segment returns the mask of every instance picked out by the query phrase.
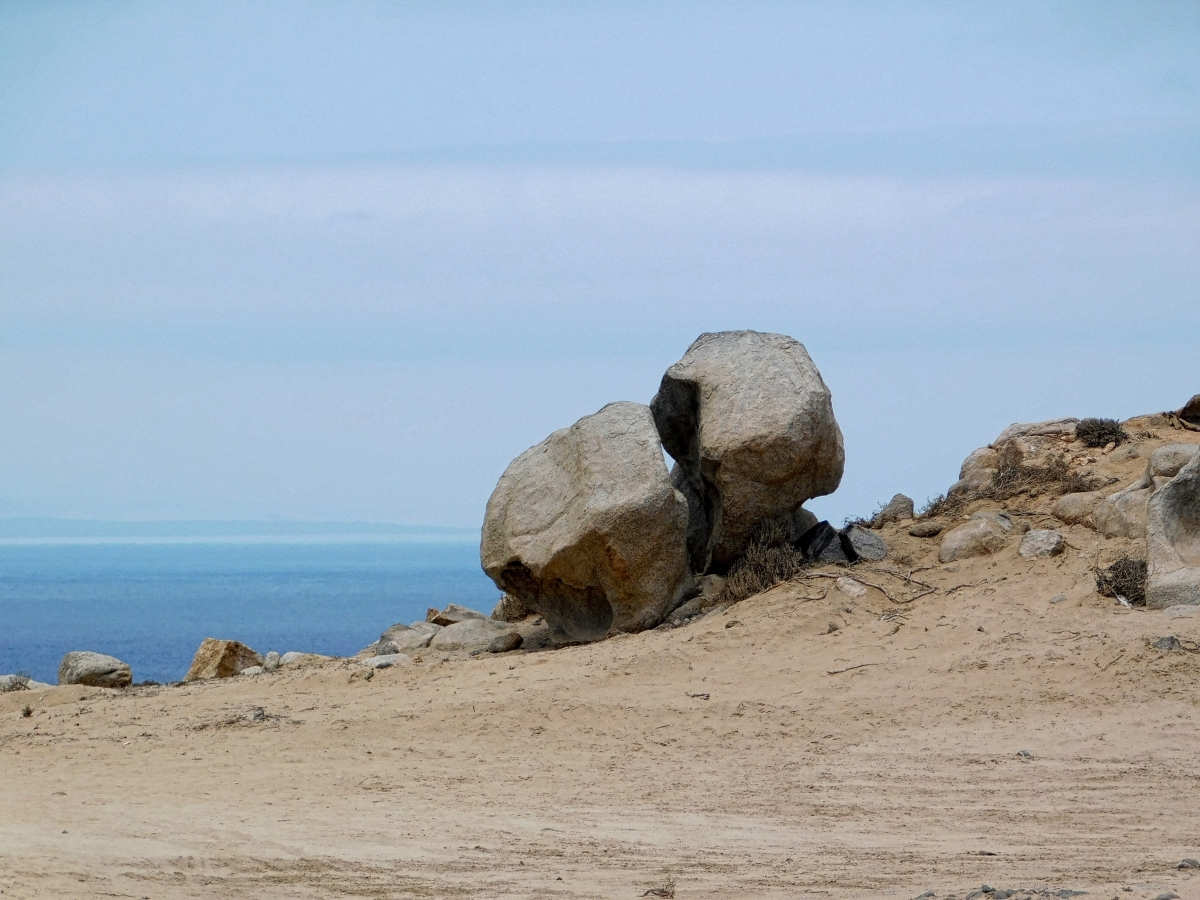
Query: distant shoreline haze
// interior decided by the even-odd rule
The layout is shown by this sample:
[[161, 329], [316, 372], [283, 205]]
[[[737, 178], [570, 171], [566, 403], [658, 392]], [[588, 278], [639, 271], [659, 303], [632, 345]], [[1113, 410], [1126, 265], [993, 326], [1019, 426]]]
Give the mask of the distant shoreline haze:
[[476, 542], [480, 536], [477, 528], [407, 525], [373, 522], [257, 520], [98, 520], [42, 517], [0, 517], [0, 543], [145, 542], [308, 542], [319, 541]]

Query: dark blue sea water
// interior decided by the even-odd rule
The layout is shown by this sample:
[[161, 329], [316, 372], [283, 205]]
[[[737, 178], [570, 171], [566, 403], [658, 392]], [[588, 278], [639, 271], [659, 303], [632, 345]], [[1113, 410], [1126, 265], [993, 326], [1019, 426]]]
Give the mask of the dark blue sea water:
[[69, 650], [92, 650], [116, 656], [132, 665], [135, 680], [176, 681], [185, 674], [196, 649], [205, 636], [239, 640], [262, 652], [296, 650], [349, 656], [375, 640], [392, 623], [424, 619], [427, 608], [453, 602], [488, 612], [501, 595], [480, 569], [477, 543], [334, 542], [330, 543], [133, 543], [0, 545], [0, 674], [23, 671], [40, 681], [55, 683], [59, 660]]

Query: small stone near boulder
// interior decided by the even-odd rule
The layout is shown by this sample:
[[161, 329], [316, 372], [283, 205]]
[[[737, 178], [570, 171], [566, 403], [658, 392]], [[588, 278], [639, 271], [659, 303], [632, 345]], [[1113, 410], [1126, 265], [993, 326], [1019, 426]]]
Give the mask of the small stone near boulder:
[[392, 625], [382, 633], [377, 644], [384, 650], [383, 644], [390, 645], [393, 649], [389, 652], [396, 653], [413, 653], [428, 646], [434, 634], [441, 630], [439, 626], [428, 623], [418, 623], [411, 627], [401, 624]]
[[494, 653], [503, 653], [512, 651], [521, 648], [523, 641], [523, 636], [515, 631], [495, 637], [489, 644], [487, 648], [487, 652]]
[[1021, 557], [1030, 560], [1057, 556], [1064, 551], [1066, 544], [1064, 537], [1058, 531], [1047, 529], [1032, 529], [1025, 534], [1019, 546], [1019, 553]]
[[434, 608], [428, 610], [426, 622], [444, 627], [470, 619], [481, 619], [486, 618], [483, 613], [452, 603], [440, 611]]
[[320, 654], [295, 651], [289, 651], [280, 656], [280, 666], [289, 666], [321, 663], [334, 659], [332, 657]]
[[1006, 513], [995, 511], [985, 511], [972, 516], [971, 520], [947, 532], [943, 538], [939, 550], [939, 562], [943, 564], [965, 559], [993, 554], [1008, 544], [1008, 536], [1014, 527], [1010, 517]]
[[1143, 538], [1146, 534], [1147, 516], [1147, 507], [1150, 496], [1149, 488], [1136, 489], [1131, 487], [1109, 496], [1095, 507], [1091, 515], [1097, 531], [1107, 537]]
[[184, 680], [189, 681], [213, 678], [227, 678], [238, 674], [245, 669], [255, 666], [262, 666], [264, 660], [262, 656], [251, 648], [237, 641], [206, 638], [201, 644], [194, 657], [190, 668]]
[[871, 527], [880, 528], [886, 525], [904, 521], [914, 518], [914, 502], [910, 497], [897, 493], [880, 512], [875, 515], [871, 521]]
[[908, 529], [908, 535], [921, 538], [931, 538], [940, 534], [944, 530], [942, 525], [932, 521], [922, 521], [915, 524]]
[[839, 591], [854, 599], [864, 597], [868, 592], [867, 588], [857, 581], [847, 576], [844, 576], [837, 579], [835, 583]]
[[1200, 455], [1196, 455], [1174, 477], [1148, 500], [1146, 534], [1148, 562], [1146, 589], [1146, 604], [1148, 608], [1161, 609], [1182, 604], [1200, 604]]
[[238, 673], [242, 676], [256, 676], [262, 674], [265, 669], [261, 666], [254, 666], [244, 669]]
[[514, 622], [520, 621], [535, 613], [535, 611], [518, 598], [510, 594], [505, 593], [492, 611], [490, 618], [497, 621]]
[[430, 644], [431, 649], [445, 652], [462, 651], [483, 652], [488, 651], [493, 641], [514, 632], [513, 627], [507, 623], [501, 623], [485, 618], [471, 618], [445, 627], [434, 636]]
[[408, 662], [410, 658], [407, 654], [393, 653], [394, 654], [378, 655], [362, 661], [362, 665], [375, 669], [389, 668], [401, 663]]
[[804, 533], [796, 544], [806, 559], [819, 564], [851, 564], [861, 560], [876, 561], [884, 559], [888, 552], [886, 543], [878, 535], [856, 524], [839, 531], [827, 522], [822, 521]]
[[265, 672], [273, 672], [279, 669], [281, 656], [277, 651], [269, 651], [264, 658], [263, 667]]
[[1155, 649], [1168, 652], [1181, 649], [1182, 645], [1176, 636], [1172, 635], [1157, 638], [1152, 644]]
[[1101, 492], [1080, 492], [1063, 495], [1055, 504], [1050, 511], [1053, 516], [1066, 524], [1077, 524], [1084, 523], [1092, 514], [1095, 509], [1105, 498]]
[[391, 655], [401, 652], [396, 644], [390, 640], [384, 639], [380, 639], [359, 652], [358, 656], [369, 658], [386, 655]]
[[106, 688], [121, 688], [132, 684], [132, 673], [129, 665], [112, 656], [86, 651], [74, 651], [66, 653], [61, 662], [58, 673], [58, 685], [81, 685]]

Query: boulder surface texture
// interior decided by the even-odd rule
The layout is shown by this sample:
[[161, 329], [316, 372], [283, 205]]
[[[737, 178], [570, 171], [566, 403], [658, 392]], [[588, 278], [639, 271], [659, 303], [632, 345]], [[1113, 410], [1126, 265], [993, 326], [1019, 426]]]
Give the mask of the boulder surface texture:
[[988, 555], [996, 552], [1007, 545], [1009, 533], [1015, 528], [1010, 517], [1000, 511], [983, 511], [973, 515], [970, 521], [959, 526], [946, 533], [939, 549], [939, 562], [944, 564], [958, 560]]
[[[673, 484], [686, 495], [690, 509], [688, 549], [694, 571], [723, 573], [744, 552], [756, 529], [765, 522], [789, 520], [805, 512], [800, 507], [807, 499], [831, 493], [839, 486], [844, 467], [843, 439], [832, 409], [831, 394], [803, 345], [788, 336], [748, 331], [701, 334], [681, 360], [668, 369], [650, 406], [663, 445], [678, 464], [672, 474]], [[793, 540], [812, 524], [807, 516], [793, 528]]]
[[1146, 532], [1148, 560], [1146, 607], [1162, 609], [1181, 604], [1200, 604], [1200, 455], [1196, 455], [1168, 483], [1154, 493], [1148, 503]]
[[132, 673], [129, 665], [112, 656], [86, 651], [74, 651], [66, 653], [60, 664], [58, 675], [58, 685], [72, 685], [79, 684], [93, 687], [114, 688], [125, 687], [132, 683]]
[[617, 402], [552, 435], [514, 460], [502, 475], [486, 507], [481, 543], [481, 566], [498, 587], [544, 617], [555, 641], [588, 641], [603, 638], [610, 630], [637, 631], [658, 625], [693, 583], [687, 561], [688, 506], [685, 497], [672, 486], [649, 407], [631, 402]]
[[521, 636], [510, 624], [488, 619], [465, 619], [446, 627], [434, 635], [429, 647], [433, 650], [442, 651], [462, 651], [482, 652], [490, 650], [495, 641], [497, 645], [512, 642], [510, 646], [505, 646], [505, 650], [518, 648], [522, 641]]
[[207, 638], [200, 644], [184, 681], [191, 681], [212, 678], [224, 678], [234, 676], [249, 668], [263, 665], [264, 657], [249, 647], [237, 641]]
[[1143, 538], [1146, 532], [1147, 516], [1147, 505], [1151, 490], [1134, 485], [1110, 496], [1097, 505], [1093, 511], [1092, 516], [1097, 531], [1107, 537]]

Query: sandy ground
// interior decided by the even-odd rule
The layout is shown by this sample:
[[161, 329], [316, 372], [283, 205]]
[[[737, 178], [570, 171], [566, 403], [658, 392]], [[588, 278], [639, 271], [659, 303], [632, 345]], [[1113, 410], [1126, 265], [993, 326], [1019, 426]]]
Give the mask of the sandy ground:
[[[1070, 890], [1102, 898], [1200, 897], [1200, 871], [1176, 868], [1184, 857], [1200, 858], [1200, 652], [1155, 650], [1149, 642], [1168, 634], [1200, 642], [1200, 610], [1185, 617], [1125, 608], [1094, 593], [1091, 565], [1128, 545], [1078, 526], [1064, 529], [1071, 546], [1061, 558], [1028, 563], [1011, 546], [990, 558], [937, 566], [936, 541], [909, 538], [900, 527], [883, 532], [895, 552], [888, 562], [855, 567], [853, 577], [885, 587], [855, 599], [821, 575], [779, 587], [690, 625], [547, 652], [452, 660], [435, 654], [367, 678], [351, 661], [189, 686], [112, 691], [66, 688], [0, 695], [0, 890], [4, 897], [262, 898], [393, 897], [637, 898], [673, 880], [678, 898], [915, 897], [929, 891], [961, 899], [984, 883], [1020, 898]], [[1049, 524], [1033, 503], [1032, 524]]]

